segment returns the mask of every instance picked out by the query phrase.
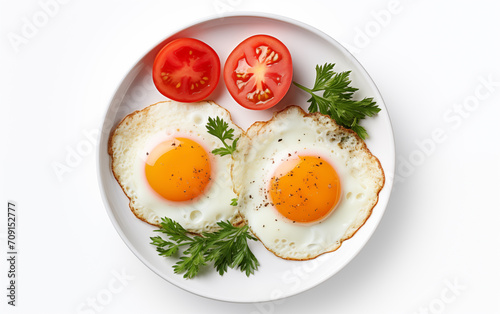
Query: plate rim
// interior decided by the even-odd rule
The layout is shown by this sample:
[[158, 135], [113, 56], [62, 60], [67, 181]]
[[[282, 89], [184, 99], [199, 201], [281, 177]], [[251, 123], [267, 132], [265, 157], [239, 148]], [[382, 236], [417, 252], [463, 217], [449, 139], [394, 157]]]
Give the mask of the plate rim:
[[[100, 134], [98, 144], [96, 151], [97, 167], [96, 168], [99, 191], [108, 216], [112, 223], [114, 228], [128, 248], [141, 262], [162, 279], [179, 288], [195, 295], [203, 297], [208, 299], [232, 303], [245, 303], [249, 304], [259, 302], [275, 301], [300, 294], [321, 284], [331, 278], [353, 260], [370, 240], [380, 224], [380, 222], [385, 214], [387, 205], [390, 199], [392, 194], [396, 160], [395, 155], [395, 142], [393, 126], [387, 107], [380, 91], [369, 73], [350, 51], [344, 47], [341, 43], [321, 30], [304, 22], [291, 18], [277, 14], [251, 11], [238, 11], [225, 14], [212, 14], [203, 18], [194, 19], [191, 23], [187, 23], [173, 31], [166, 34], [166, 36], [158, 41], [148, 49], [138, 58], [132, 64], [129, 69], [118, 82], [115, 89], [110, 98], [106, 103], [107, 107], [105, 108], [100, 121]], [[105, 192], [105, 188], [103, 184], [104, 167], [109, 167], [100, 157], [102, 153], [102, 149], [103, 145], [107, 146], [109, 139], [104, 134], [107, 127], [107, 118], [110, 112], [111, 106], [125, 79], [131, 72], [143, 59], [149, 52], [156, 48], [168, 38], [173, 36], [185, 30], [207, 22], [221, 20], [227, 18], [263, 18], [293, 25], [314, 33], [335, 46], [343, 52], [348, 58], [353, 60], [363, 71], [370, 86], [377, 91], [378, 95], [384, 106], [389, 123], [388, 125], [391, 137], [390, 144], [391, 151], [389, 155], [392, 159], [391, 166], [392, 170], [389, 174], [384, 168], [385, 180], [385, 184], [383, 189], [387, 189], [387, 198], [384, 205], [380, 203], [380, 197], [375, 207], [382, 205], [382, 213], [377, 217], [378, 219], [374, 224], [374, 228], [370, 230], [366, 238], [342, 264], [333, 272], [304, 289], [300, 289], [277, 298], [268, 297], [267, 299], [237, 300], [233, 298], [217, 298], [199, 293], [191, 290], [176, 283], [163, 276], [159, 270], [147, 260], [138, 252], [125, 234], [112, 211], [110, 202]], [[372, 220], [375, 218], [371, 215]]]

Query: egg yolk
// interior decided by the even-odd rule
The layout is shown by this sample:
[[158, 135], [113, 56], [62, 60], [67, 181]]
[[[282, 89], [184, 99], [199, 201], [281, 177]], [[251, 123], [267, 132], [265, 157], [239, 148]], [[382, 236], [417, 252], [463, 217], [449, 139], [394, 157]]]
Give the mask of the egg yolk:
[[320, 157], [316, 156], [300, 156], [297, 158], [285, 161], [276, 170], [271, 180], [270, 191], [270, 197], [275, 208], [285, 217], [295, 222], [301, 222], [306, 223], [320, 221], [331, 213], [335, 208], [340, 199], [341, 193], [341, 186], [339, 176], [333, 167], [326, 161]]
[[177, 138], [163, 142], [157, 146], [149, 153], [146, 161], [145, 172], [147, 180], [151, 187], [164, 198], [168, 200], [177, 202], [191, 200], [202, 194], [210, 181], [211, 169], [209, 157], [207, 153], [203, 147], [194, 141], [186, 138]]

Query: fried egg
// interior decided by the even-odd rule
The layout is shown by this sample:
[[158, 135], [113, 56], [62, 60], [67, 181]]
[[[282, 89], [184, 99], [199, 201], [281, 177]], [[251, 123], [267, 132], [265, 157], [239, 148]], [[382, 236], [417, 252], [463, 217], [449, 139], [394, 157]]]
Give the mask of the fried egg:
[[229, 112], [211, 101], [192, 103], [182, 103], [171, 101], [157, 103], [126, 116], [118, 125], [110, 138], [109, 153], [112, 158], [112, 170], [116, 179], [129, 199], [129, 207], [138, 218], [153, 225], [159, 225], [162, 217], [168, 217], [180, 223], [186, 230], [194, 233], [211, 232], [218, 229], [217, 222], [228, 220], [235, 223], [239, 216], [235, 207], [230, 204], [235, 195], [232, 188], [230, 173], [231, 156], [215, 156], [210, 151], [222, 146], [221, 141], [207, 132], [206, 126], [209, 117], [221, 117], [234, 131], [234, 136], [238, 138], [243, 131], [232, 122]]
[[378, 195], [384, 184], [385, 177], [379, 161], [368, 149], [365, 143], [352, 131], [339, 126], [329, 117], [318, 113], [306, 114], [300, 107], [291, 106], [275, 114], [269, 122], [257, 122], [251, 126], [238, 142], [237, 151], [233, 154], [232, 177], [235, 191], [238, 195], [238, 209], [252, 232], [271, 252], [284, 259], [303, 260], [314, 258], [324, 253], [334, 251], [340, 247], [343, 241], [353, 236], [369, 217], [378, 200]]

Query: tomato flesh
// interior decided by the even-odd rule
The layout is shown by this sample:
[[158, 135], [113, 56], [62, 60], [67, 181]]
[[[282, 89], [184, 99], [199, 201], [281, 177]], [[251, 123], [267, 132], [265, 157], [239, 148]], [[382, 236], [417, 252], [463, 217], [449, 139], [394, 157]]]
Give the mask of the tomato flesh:
[[245, 40], [236, 47], [227, 59], [224, 69], [224, 80], [229, 92], [236, 101], [245, 108], [259, 110], [270, 108], [278, 103], [284, 96], [288, 90], [292, 81], [293, 69], [291, 56], [288, 50], [284, 44], [276, 38], [266, 35], [255, 35]]
[[210, 46], [196, 39], [190, 38], [180, 38], [166, 44], [156, 56], [153, 66], [153, 81], [159, 92], [171, 99], [182, 102], [194, 102], [202, 100], [209, 96], [216, 87], [219, 80], [220, 72], [220, 61], [218, 55]]

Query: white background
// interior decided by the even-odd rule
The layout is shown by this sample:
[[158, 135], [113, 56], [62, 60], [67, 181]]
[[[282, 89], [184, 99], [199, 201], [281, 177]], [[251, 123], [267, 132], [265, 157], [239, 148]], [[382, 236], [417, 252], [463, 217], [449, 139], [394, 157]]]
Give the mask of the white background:
[[[2, 0], [0, 6], [0, 64], [1, 144], [0, 280], [0, 313], [263, 313], [500, 313], [500, 206], [498, 200], [500, 188], [500, 152], [498, 136], [500, 129], [500, 43], [498, 39], [500, 5], [495, 1], [366, 0], [362, 1], [257, 1], [253, 0], [127, 1], [10, 1]], [[310, 24], [343, 43], [368, 71], [379, 88], [392, 120], [397, 150], [396, 181], [386, 213], [372, 238], [358, 256], [335, 276], [311, 290], [280, 301], [260, 304], [233, 304], [206, 299], [177, 288], [154, 274], [135, 257], [119, 237], [106, 214], [97, 185], [95, 137], [109, 101], [124, 75], [149, 48], [175, 31], [203, 18], [239, 11], [275, 13]], [[6, 217], [8, 200], [16, 202], [18, 210], [18, 292], [16, 308], [7, 305]], [[71, 151], [87, 148], [64, 174], [56, 174], [54, 164], [66, 164]]]

